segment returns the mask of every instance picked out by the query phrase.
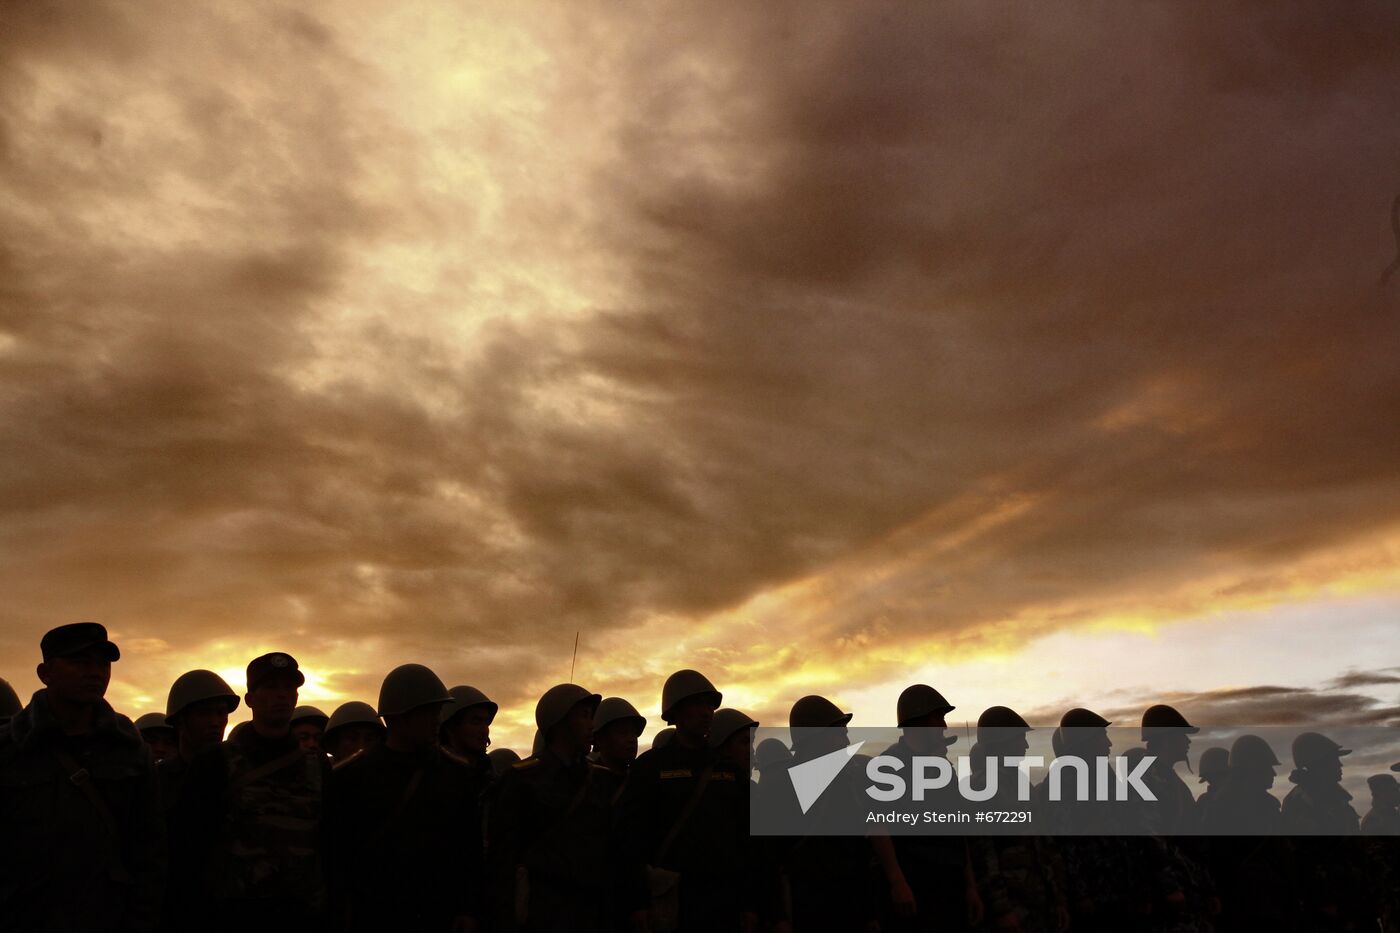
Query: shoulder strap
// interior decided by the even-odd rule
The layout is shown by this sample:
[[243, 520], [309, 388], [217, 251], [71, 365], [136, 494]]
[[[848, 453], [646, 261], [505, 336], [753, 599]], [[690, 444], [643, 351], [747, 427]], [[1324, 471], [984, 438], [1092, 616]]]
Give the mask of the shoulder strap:
[[695, 788], [662, 842], [655, 855], [653, 864], [661, 864], [669, 850], [690, 816], [699, 803], [714, 771], [714, 764], [705, 767], [697, 780]]

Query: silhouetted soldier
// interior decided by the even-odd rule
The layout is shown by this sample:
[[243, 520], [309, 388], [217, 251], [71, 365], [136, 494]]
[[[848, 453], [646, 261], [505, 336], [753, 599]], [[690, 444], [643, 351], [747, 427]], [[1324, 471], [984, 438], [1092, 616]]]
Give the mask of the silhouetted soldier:
[[1212, 835], [1238, 838], [1211, 840], [1212, 862], [1224, 893], [1226, 928], [1243, 930], [1293, 928], [1300, 906], [1291, 872], [1291, 849], [1286, 840], [1260, 837], [1277, 837], [1282, 827], [1279, 801], [1268, 792], [1274, 782], [1278, 760], [1268, 743], [1257, 735], [1247, 734], [1237, 737], [1231, 746], [1225, 783], [1202, 812], [1203, 830]]
[[1367, 780], [1369, 789], [1372, 796], [1371, 808], [1361, 822], [1361, 832], [1369, 835], [1400, 836], [1400, 785], [1394, 777], [1388, 774], [1372, 775]]
[[740, 929], [741, 914], [753, 908], [748, 867], [748, 772], [715, 758], [709, 744], [711, 729], [722, 695], [704, 675], [690, 669], [674, 672], [662, 686], [662, 719], [675, 727], [674, 739], [660, 748], [655, 745], [633, 763], [618, 803], [618, 829], [624, 854], [624, 894], [636, 925], [648, 922], [660, 929], [674, 922], [679, 930], [718, 933]]
[[385, 729], [374, 707], [362, 701], [349, 701], [339, 706], [333, 711], [321, 740], [323, 749], [330, 755], [334, 767], [338, 768], [356, 756], [382, 743], [384, 739]]
[[1203, 814], [1205, 830], [1214, 835], [1275, 835], [1281, 831], [1280, 803], [1268, 792], [1274, 782], [1279, 761], [1266, 741], [1258, 735], [1240, 735], [1231, 746], [1227, 776], [1218, 796]]
[[298, 706], [294, 711], [290, 725], [292, 734], [296, 737], [300, 746], [305, 753], [323, 753], [321, 742], [329, 717], [316, 706]]
[[[1064, 870], [1057, 851], [1044, 837], [1023, 835], [970, 836], [970, 851], [988, 921], [995, 927], [1028, 931], [1054, 931], [1066, 928], [1069, 918], [1064, 898]], [[986, 788], [988, 760], [1024, 756], [1029, 746], [1026, 735], [1032, 729], [1018, 713], [1002, 705], [986, 709], [977, 722], [977, 741], [969, 755], [973, 789]], [[969, 803], [970, 807], [988, 810], [1028, 810], [1030, 803], [1017, 800], [1017, 768], [1002, 764], [995, 798], [981, 803]]]
[[464, 765], [468, 775], [468, 792], [477, 811], [476, 820], [479, 825], [483, 822], [484, 795], [495, 778], [495, 771], [489, 759], [487, 750], [490, 744], [490, 728], [498, 711], [498, 705], [477, 688], [461, 684], [448, 690], [453, 702], [441, 706], [439, 740], [446, 753]]
[[206, 854], [200, 847], [206, 842], [196, 832], [196, 823], [183, 817], [190, 806], [184, 795], [191, 766], [196, 757], [217, 748], [223, 740], [229, 716], [241, 702], [226, 682], [216, 672], [200, 669], [187, 672], [176, 679], [168, 693], [165, 718], [176, 730], [178, 753], [160, 762], [158, 772], [167, 825], [170, 854], [170, 868], [163, 930], [181, 931], [202, 926], [199, 914], [206, 886], [200, 872]]
[[519, 754], [512, 749], [504, 747], [491, 750], [487, 755], [493, 770], [494, 777], [498, 779], [513, 765], [521, 760]]
[[7, 680], [0, 678], [0, 725], [5, 724], [24, 707], [15, 690]]
[[99, 623], [78, 623], [55, 628], [43, 636], [37, 674], [44, 687], [0, 729], [0, 824], [5, 830], [0, 849], [0, 927], [21, 931], [142, 931], [154, 929], [159, 919], [165, 871], [164, 829], [151, 756], [131, 721], [115, 712], [104, 697], [119, 650]]
[[[901, 931], [960, 930], [980, 918], [981, 904], [968, 854], [967, 842], [963, 837], [934, 834], [898, 835], [891, 839], [902, 874], [911, 894], [913, 914], [900, 917], [893, 892], [881, 929]], [[912, 780], [914, 758], [947, 758], [947, 750], [958, 738], [946, 732], [946, 714], [956, 708], [929, 685], [918, 684], [907, 687], [897, 700], [897, 720], [902, 737], [881, 754], [902, 760], [905, 780]], [[907, 800], [906, 811], [956, 812], [963, 808], [954, 773], [954, 781], [941, 790], [926, 795], [924, 801]]]
[[1203, 822], [1205, 810], [1209, 807], [1211, 802], [1221, 791], [1228, 772], [1229, 750], [1218, 746], [1206, 749], [1201, 755], [1198, 764], [1198, 783], [1207, 785], [1205, 790], [1196, 801], [1196, 820], [1198, 829]]
[[585, 759], [591, 743], [592, 718], [601, 697], [575, 684], [560, 684], [545, 692], [536, 705], [535, 719], [543, 741], [538, 755], [515, 764], [504, 774], [489, 805], [486, 840], [492, 890], [498, 898], [496, 913], [498, 931], [574, 931], [586, 933], [602, 930], [607, 913], [606, 894], [611, 877], [609, 845], [609, 789], [594, 777], [600, 770]]
[[1288, 779], [1297, 786], [1284, 798], [1281, 809], [1283, 825], [1286, 832], [1295, 835], [1356, 835], [1359, 831], [1359, 818], [1350, 803], [1351, 795], [1341, 787], [1342, 767], [1341, 758], [1351, 752], [1316, 732], [1305, 732], [1298, 735], [1291, 744], [1295, 768]]
[[197, 756], [190, 768], [185, 797], [188, 820], [207, 854], [202, 863], [212, 901], [206, 926], [231, 931], [302, 930], [319, 922], [324, 906], [325, 876], [321, 846], [324, 788], [331, 767], [324, 757], [305, 754], [289, 726], [304, 677], [291, 655], [275, 652], [255, 658], [247, 667], [247, 703], [253, 718], [212, 753]]
[[1143, 811], [1148, 830], [1159, 835], [1177, 835], [1194, 831], [1198, 825], [1195, 799], [1185, 781], [1180, 777], [1175, 768], [1178, 763], [1189, 763], [1190, 736], [1199, 732], [1198, 728], [1190, 725], [1178, 711], [1167, 705], [1154, 705], [1143, 713], [1141, 736], [1147, 753], [1155, 758], [1144, 775], [1143, 782], [1158, 800], [1146, 804]]
[[177, 738], [175, 729], [169, 725], [163, 713], [153, 712], [138, 717], [134, 724], [151, 753], [153, 760], [158, 764], [163, 761], [176, 756], [178, 752]]
[[593, 744], [592, 759], [620, 776], [625, 776], [638, 752], [638, 739], [646, 724], [646, 720], [630, 702], [620, 697], [607, 697], [601, 701], [596, 711], [593, 723]]
[[655, 749], [663, 748], [675, 738], [675, 727], [667, 727], [658, 731], [652, 740], [650, 748]]
[[406, 663], [392, 670], [382, 682], [378, 711], [386, 724], [386, 740], [334, 772], [326, 830], [337, 854], [337, 901], [347, 908], [339, 919], [349, 931], [473, 931], [484, 901], [480, 816], [468, 766], [442, 749], [438, 743], [442, 709], [455, 701], [439, 678], [424, 665]]
[[792, 760], [791, 750], [777, 737], [769, 737], [758, 743], [755, 751], [754, 766], [759, 778], [759, 785], [771, 773], [778, 775], [773, 780], [779, 780]]

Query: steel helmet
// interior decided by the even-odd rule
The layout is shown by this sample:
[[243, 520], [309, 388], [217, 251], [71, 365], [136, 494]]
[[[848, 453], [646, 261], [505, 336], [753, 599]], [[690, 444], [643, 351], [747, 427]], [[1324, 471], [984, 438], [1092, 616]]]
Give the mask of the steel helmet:
[[563, 720], [573, 708], [581, 703], [587, 703], [595, 707], [601, 702], [601, 696], [590, 692], [585, 688], [576, 684], [568, 683], [553, 686], [542, 695], [536, 705], [535, 718], [538, 730], [543, 734]]
[[627, 721], [634, 724], [639, 735], [646, 725], [646, 719], [635, 708], [632, 704], [622, 697], [607, 697], [600, 701], [594, 716], [593, 729], [595, 735], [611, 723], [623, 721]]
[[651, 741], [651, 749], [660, 749], [666, 747], [674, 738], [676, 731], [674, 727], [667, 727], [658, 731]]
[[763, 740], [757, 745], [754, 755], [755, 767], [761, 770], [773, 765], [791, 761], [793, 756], [790, 751], [782, 741], [774, 736]]
[[487, 758], [491, 765], [494, 773], [498, 776], [509, 769], [511, 765], [521, 760], [519, 754], [509, 748], [497, 748], [487, 753]]
[[1023, 718], [1013, 710], [1004, 706], [995, 706], [987, 709], [980, 716], [977, 723], [977, 742], [995, 741], [997, 737], [995, 730], [1018, 729], [1025, 731], [1033, 731]]
[[671, 723], [671, 713], [678, 704], [691, 697], [706, 696], [712, 698], [712, 708], [719, 708], [723, 696], [704, 675], [694, 670], [684, 669], [675, 672], [668, 677], [663, 686], [662, 697], [662, 720]]
[[1295, 737], [1292, 743], [1292, 756], [1296, 768], [1307, 768], [1337, 760], [1341, 757], [1350, 754], [1351, 750], [1344, 748], [1337, 743], [1317, 732], [1304, 732]]
[[799, 699], [791, 708], [789, 718], [789, 728], [813, 728], [841, 726], [850, 722], [854, 714], [842, 712], [836, 705], [826, 698], [818, 695], [808, 695]]
[[166, 708], [166, 719], [173, 721], [189, 706], [195, 703], [216, 698], [224, 698], [229, 713], [239, 706], [239, 698], [219, 675], [209, 670], [197, 669], [182, 674], [174, 682], [169, 690]]
[[151, 712], [138, 717], [134, 724], [136, 730], [144, 735], [147, 731], [160, 730], [173, 732], [175, 728], [168, 724], [166, 716], [157, 712]]
[[1231, 746], [1228, 763], [1229, 770], [1246, 769], [1252, 766], [1269, 767], [1277, 766], [1281, 764], [1266, 741], [1257, 735], [1246, 734], [1238, 737]]
[[325, 735], [327, 739], [339, 728], [354, 724], [365, 724], [374, 726], [382, 732], [384, 727], [375, 709], [367, 703], [359, 701], [348, 701], [335, 709], [330, 717], [325, 730]]
[[452, 687], [448, 692], [452, 701], [441, 708], [441, 722], [446, 722], [454, 717], [458, 713], [473, 707], [480, 706], [488, 709], [490, 718], [492, 722], [499, 709], [498, 705], [487, 697], [481, 690], [471, 686], [462, 685]]
[[747, 727], [751, 728], [759, 726], [758, 722], [739, 710], [724, 708], [716, 711], [713, 719], [708, 741], [709, 747], [713, 749], [718, 748], [737, 732]]
[[379, 696], [377, 713], [382, 717], [405, 713], [423, 706], [449, 703], [453, 700], [439, 677], [423, 664], [410, 663], [398, 666], [387, 674], [382, 684]]
[[296, 707], [293, 711], [290, 723], [295, 724], [301, 721], [312, 720], [318, 720], [323, 730], [329, 721], [329, 717], [317, 707], [308, 705]]
[[939, 692], [930, 686], [923, 684], [916, 684], [908, 687], [902, 692], [897, 701], [897, 717], [899, 726], [904, 728], [910, 721], [934, 714], [944, 715], [954, 709]]
[[1093, 711], [1083, 708], [1075, 708], [1065, 712], [1060, 722], [1060, 728], [1105, 728], [1111, 725], [1112, 723]]
[[1200, 756], [1198, 764], [1199, 779], [1198, 784], [1224, 776], [1228, 772], [1229, 760], [1229, 750], [1219, 746], [1206, 749]]
[[7, 721], [23, 709], [17, 693], [13, 687], [6, 679], [0, 678], [0, 723]]
[[[1179, 711], [1169, 705], [1159, 704], [1148, 708], [1142, 716], [1141, 740], [1145, 742], [1168, 730], [1188, 734], [1197, 734], [1200, 729], [1191, 725]], [[1157, 734], [1151, 730], [1160, 730]]]

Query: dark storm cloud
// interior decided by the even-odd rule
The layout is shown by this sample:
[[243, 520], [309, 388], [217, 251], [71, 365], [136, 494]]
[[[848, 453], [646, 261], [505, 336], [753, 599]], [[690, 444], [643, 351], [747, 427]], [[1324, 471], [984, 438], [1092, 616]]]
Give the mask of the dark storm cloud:
[[[608, 126], [606, 146], [579, 159], [580, 202], [540, 203], [535, 178], [501, 175], [509, 242], [481, 233], [491, 192], [443, 192], [418, 137], [375, 96], [397, 50], [349, 47], [356, 18], [327, 9], [227, 17], [173, 5], [8, 6], [1, 35], [0, 401], [3, 654], [21, 658], [52, 621], [97, 616], [134, 637], [160, 637], [178, 654], [216, 638], [296, 639], [310, 657], [383, 636], [403, 655], [439, 657], [450, 680], [491, 661], [497, 693], [557, 675], [573, 631], [689, 622], [783, 584], [809, 579], [818, 595], [800, 652], [821, 658], [862, 638], [971, 637], [985, 626], [1012, 640], [1123, 608], [1169, 614], [1206, 602], [1285, 589], [1292, 562], [1388, 532], [1400, 518], [1400, 377], [1394, 363], [1400, 309], [1373, 289], [1390, 249], [1385, 211], [1400, 181], [1396, 67], [1394, 9], [1379, 4], [1337, 13], [1269, 4], [1203, 12], [1166, 5], [1132, 8], [847, 7], [666, 8], [633, 18], [610, 6], [534, 28], [549, 53], [564, 123]], [[445, 322], [485, 300], [481, 277], [532, 239], [606, 257], [626, 274], [624, 300], [488, 320], [465, 338]], [[384, 305], [367, 319], [340, 317], [348, 283], [379, 244], [432, 241], [453, 257], [459, 291], [419, 295], [387, 268]], [[1202, 698], [1203, 709], [1281, 715], [1290, 696]], [[487, 155], [513, 127], [501, 122], [453, 161]], [[650, 664], [605, 675], [640, 688], [655, 676]], [[1004, 521], [963, 536], [985, 516], [1020, 502]]]

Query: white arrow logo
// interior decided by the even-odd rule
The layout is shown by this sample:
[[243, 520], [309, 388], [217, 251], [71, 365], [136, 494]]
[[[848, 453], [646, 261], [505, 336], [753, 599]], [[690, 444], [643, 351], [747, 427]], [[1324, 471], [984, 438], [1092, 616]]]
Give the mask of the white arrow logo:
[[799, 804], [804, 815], [831, 784], [852, 756], [864, 743], [858, 742], [846, 747], [792, 767], [788, 769]]

